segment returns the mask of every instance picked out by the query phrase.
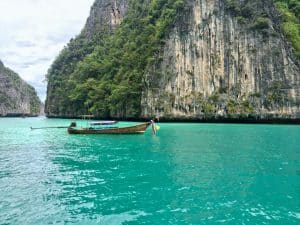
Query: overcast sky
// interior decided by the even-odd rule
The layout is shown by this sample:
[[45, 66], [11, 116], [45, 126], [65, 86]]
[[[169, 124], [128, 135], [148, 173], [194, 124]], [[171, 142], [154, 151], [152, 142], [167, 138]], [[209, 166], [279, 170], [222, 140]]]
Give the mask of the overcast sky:
[[41, 100], [45, 101], [46, 89], [45, 75], [49, 67], [62, 48], [66, 45], [71, 38], [79, 34], [84, 25], [89, 13], [90, 8], [95, 0], [0, 0], [0, 60], [8, 67], [16, 72], [26, 81], [35, 87]]

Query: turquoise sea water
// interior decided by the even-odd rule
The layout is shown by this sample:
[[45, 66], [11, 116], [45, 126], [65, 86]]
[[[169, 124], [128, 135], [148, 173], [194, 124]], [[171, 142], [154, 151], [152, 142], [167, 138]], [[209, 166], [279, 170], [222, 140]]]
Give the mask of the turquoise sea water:
[[172, 123], [160, 124], [161, 128], [156, 136], [152, 136], [150, 129], [143, 135], [68, 135], [65, 129], [29, 130], [30, 126], [36, 127], [69, 125], [70, 120], [35, 118], [0, 118], [0, 224], [181, 224], [300, 224], [300, 126], [276, 125], [200, 124], [180, 124]]

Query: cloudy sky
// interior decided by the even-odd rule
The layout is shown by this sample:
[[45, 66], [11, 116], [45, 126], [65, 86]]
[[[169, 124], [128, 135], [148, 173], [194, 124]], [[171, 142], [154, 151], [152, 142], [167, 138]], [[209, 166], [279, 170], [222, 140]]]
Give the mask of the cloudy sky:
[[90, 8], [95, 0], [0, 0], [0, 60], [8, 67], [16, 72], [26, 81], [35, 87], [41, 100], [45, 101], [46, 89], [45, 75], [49, 67], [62, 48], [66, 45], [71, 38], [79, 34], [84, 25], [89, 13]]

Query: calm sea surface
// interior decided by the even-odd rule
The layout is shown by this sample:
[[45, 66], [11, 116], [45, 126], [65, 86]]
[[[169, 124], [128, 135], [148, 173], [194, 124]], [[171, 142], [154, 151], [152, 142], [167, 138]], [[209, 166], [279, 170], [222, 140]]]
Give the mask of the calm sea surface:
[[152, 136], [149, 128], [144, 135], [69, 135], [65, 129], [29, 130], [29, 126], [36, 127], [69, 125], [71, 120], [36, 118], [0, 118], [0, 224], [156, 224], [300, 224], [300, 126], [197, 124], [180, 124], [172, 123], [160, 124], [161, 128], [156, 136]]

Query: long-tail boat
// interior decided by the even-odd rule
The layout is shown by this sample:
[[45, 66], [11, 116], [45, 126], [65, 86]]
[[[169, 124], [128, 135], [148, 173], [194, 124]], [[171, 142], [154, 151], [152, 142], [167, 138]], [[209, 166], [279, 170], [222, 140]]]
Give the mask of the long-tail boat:
[[90, 123], [90, 126], [86, 128], [76, 128], [76, 123], [73, 122], [68, 128], [68, 133], [71, 134], [140, 134], [145, 132], [148, 127], [151, 123], [152, 122], [148, 122], [136, 125], [124, 127], [118, 127], [114, 125], [115, 123], [116, 125], [117, 121], [105, 121], [101, 122], [96, 122]]

